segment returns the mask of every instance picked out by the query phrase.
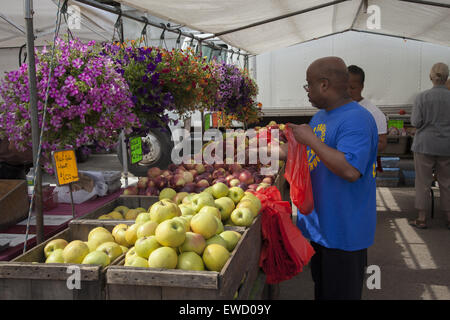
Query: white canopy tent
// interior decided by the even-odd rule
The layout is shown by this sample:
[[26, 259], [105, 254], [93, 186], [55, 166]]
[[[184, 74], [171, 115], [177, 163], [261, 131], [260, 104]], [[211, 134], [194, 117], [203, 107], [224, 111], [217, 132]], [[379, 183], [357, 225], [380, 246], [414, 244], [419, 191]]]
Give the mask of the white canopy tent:
[[353, 30], [407, 38], [448, 46], [450, 42], [450, 0], [429, 1], [397, 0], [342, 0], [338, 1], [324, 0], [245, 0], [164, 0], [116, 0], [121, 3], [166, 20], [184, 25], [195, 30], [211, 33], [221, 38], [224, 42], [253, 54], [257, 54], [323, 37], [332, 34]]

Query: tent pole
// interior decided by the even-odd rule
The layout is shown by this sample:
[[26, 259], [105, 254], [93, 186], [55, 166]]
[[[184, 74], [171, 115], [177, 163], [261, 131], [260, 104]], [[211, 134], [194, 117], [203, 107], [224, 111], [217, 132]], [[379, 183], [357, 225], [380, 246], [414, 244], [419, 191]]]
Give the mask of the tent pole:
[[39, 160], [39, 156], [38, 152], [40, 140], [39, 129], [37, 103], [36, 69], [35, 64], [34, 47], [33, 10], [33, 0], [24, 0], [24, 14], [26, 25], [26, 29], [28, 69], [30, 100], [29, 106], [31, 115], [32, 143], [33, 159], [34, 169], [36, 170], [35, 181], [35, 191], [34, 205], [36, 212], [36, 236], [37, 244], [42, 243], [44, 239], [42, 203], [42, 178]]

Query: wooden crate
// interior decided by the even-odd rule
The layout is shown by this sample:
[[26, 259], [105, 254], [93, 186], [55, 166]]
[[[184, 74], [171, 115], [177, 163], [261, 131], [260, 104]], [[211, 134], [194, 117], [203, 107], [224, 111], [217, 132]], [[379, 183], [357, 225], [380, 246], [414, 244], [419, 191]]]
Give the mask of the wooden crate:
[[233, 299], [237, 291], [237, 299], [250, 299], [253, 285], [258, 278], [259, 270], [259, 258], [261, 247], [261, 219], [259, 215], [249, 228], [234, 227], [226, 228], [235, 230], [241, 233], [242, 237], [231, 254], [230, 258], [220, 272], [208, 271], [189, 271], [173, 269], [163, 269], [128, 267], [117, 265], [109, 267], [106, 273], [106, 299], [113, 300], [139, 299], [162, 300], [176, 300], [180, 299], [187, 300]]
[[26, 180], [0, 180], [0, 230], [7, 228], [26, 218], [28, 216], [29, 204]]
[[[98, 226], [103, 226], [111, 231], [115, 225], [110, 221], [107, 223], [71, 223], [68, 228], [57, 234], [51, 238], [9, 262], [0, 262], [0, 300], [22, 299], [31, 300], [101, 300], [105, 299], [105, 275], [109, 266], [105, 268], [95, 265], [69, 264], [44, 264], [45, 258], [43, 250], [46, 244], [51, 240], [61, 238], [69, 242], [76, 239], [86, 241], [89, 231]], [[67, 285], [73, 273], [68, 268], [72, 266], [78, 266], [80, 271], [80, 289], [69, 289]], [[123, 255], [111, 263], [111, 265], [116, 264], [125, 256]]]
[[[101, 216], [110, 212], [118, 206], [122, 205], [126, 206], [131, 209], [141, 207], [147, 209], [153, 204], [158, 201], [159, 201], [158, 197], [140, 196], [124, 196], [122, 195], [117, 198], [107, 203], [101, 207], [75, 220], [94, 220]], [[106, 220], [109, 221], [125, 221], [123, 220]]]

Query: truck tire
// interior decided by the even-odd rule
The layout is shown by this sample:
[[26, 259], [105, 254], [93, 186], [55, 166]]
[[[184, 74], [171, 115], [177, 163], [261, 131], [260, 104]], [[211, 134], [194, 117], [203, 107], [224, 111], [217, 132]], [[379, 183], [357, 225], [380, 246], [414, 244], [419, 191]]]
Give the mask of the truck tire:
[[[146, 137], [141, 137], [143, 146], [145, 143], [150, 149], [149, 153], [143, 154], [143, 160], [135, 164], [131, 164], [130, 151], [128, 147], [128, 154], [127, 158], [128, 166], [128, 172], [132, 173], [135, 177], [147, 176], [148, 169], [152, 167], [158, 167], [161, 169], [165, 169], [172, 163], [171, 158], [171, 152], [173, 148], [173, 141], [171, 141], [170, 130], [167, 128], [164, 132], [162, 129], [152, 128]], [[118, 158], [123, 167], [122, 144], [119, 142], [117, 150]]]

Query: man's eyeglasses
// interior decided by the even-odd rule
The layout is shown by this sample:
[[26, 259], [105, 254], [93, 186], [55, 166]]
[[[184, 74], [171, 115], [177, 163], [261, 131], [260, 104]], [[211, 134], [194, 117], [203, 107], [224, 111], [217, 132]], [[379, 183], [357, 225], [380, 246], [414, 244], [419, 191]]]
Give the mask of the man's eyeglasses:
[[[310, 86], [310, 84], [307, 84], [303, 85], [303, 87], [305, 90], [305, 91], [309, 92]], [[327, 78], [321, 78], [317, 79], [317, 81], [324, 80], [330, 80]]]

